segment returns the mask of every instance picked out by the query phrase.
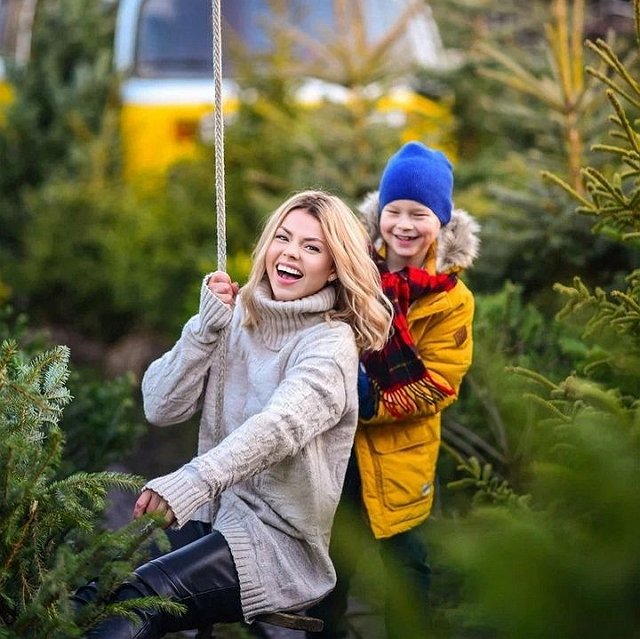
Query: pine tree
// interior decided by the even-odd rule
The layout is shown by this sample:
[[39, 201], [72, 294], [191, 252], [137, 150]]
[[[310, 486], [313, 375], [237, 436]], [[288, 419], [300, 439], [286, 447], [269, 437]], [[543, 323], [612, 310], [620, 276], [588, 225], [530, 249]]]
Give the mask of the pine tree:
[[[619, 82], [637, 75], [637, 59], [628, 40], [617, 33], [619, 53], [614, 66], [607, 63], [614, 58], [610, 42], [600, 39], [583, 48], [584, 33], [589, 32], [591, 4], [582, 0], [557, 0], [532, 3], [531, 16], [517, 3], [474, 0], [451, 3], [470, 18], [476, 36], [468, 56], [477, 65], [472, 72], [485, 82], [475, 102], [492, 112], [486, 128], [498, 138], [497, 150], [506, 160], [493, 156], [496, 167], [508, 163], [512, 176], [496, 178], [476, 166], [476, 156], [467, 163], [491, 189], [496, 210], [486, 219], [481, 217], [483, 245], [481, 256], [468, 276], [478, 301], [474, 330], [477, 338], [473, 364], [463, 387], [471, 390], [444, 415], [444, 436], [461, 452], [473, 451], [516, 486], [520, 485], [530, 451], [527, 429], [517, 426], [530, 422], [514, 387], [519, 381], [502, 374], [503, 365], [523, 366], [557, 378], [588, 355], [588, 347], [571, 324], [553, 322], [554, 313], [562, 306], [562, 300], [552, 289], [571, 283], [575, 273], [580, 273], [584, 287], [622, 286], [627, 272], [639, 263], [630, 242], [617, 243], [610, 212], [619, 211], [621, 204], [611, 199], [594, 228], [585, 211], [593, 215], [593, 205], [586, 203], [586, 192], [597, 188], [605, 192], [603, 173], [612, 171], [621, 151], [601, 152], [610, 104], [601, 83], [617, 68], [629, 67]], [[623, 135], [633, 117], [633, 110], [617, 133]], [[617, 214], [616, 224], [629, 224], [629, 215]], [[579, 216], [573, 212], [573, 197], [580, 201]], [[588, 166], [589, 184], [584, 183], [582, 165]], [[559, 190], [550, 176], [555, 175], [566, 188]], [[494, 274], [503, 290], [492, 291]], [[476, 199], [469, 202], [470, 211], [476, 212]], [[600, 224], [608, 216], [608, 226]]]
[[[513, 639], [551, 636], [561, 639], [636, 638], [640, 620], [637, 603], [640, 598], [640, 562], [637, 551], [640, 510], [637, 489], [640, 476], [640, 270], [628, 272], [624, 289], [589, 289], [578, 276], [571, 287], [558, 284], [555, 289], [569, 298], [557, 319], [579, 325], [588, 354], [584, 362], [559, 383], [528, 369], [513, 369], [532, 384], [528, 402], [532, 419], [535, 456], [530, 468], [527, 498], [516, 498], [508, 486], [492, 477], [491, 469], [470, 461], [466, 470], [484, 497], [466, 519], [443, 523], [436, 536], [451, 564], [459, 570], [464, 584], [463, 622], [454, 615], [448, 616], [449, 627], [459, 625], [484, 635], [503, 634]], [[587, 71], [605, 85], [604, 90], [611, 106], [612, 143], [593, 145], [593, 153], [610, 155], [614, 169], [607, 173], [593, 166], [582, 167], [583, 191], [549, 171], [543, 175], [578, 202], [577, 213], [593, 217], [595, 230], [637, 250], [640, 227], [640, 178], [639, 127], [640, 85], [628, 67], [602, 39], [587, 44], [600, 58], [606, 71], [588, 67]], [[640, 0], [634, 0], [637, 42], [640, 48]]]
[[[81, 636], [89, 626], [110, 613], [131, 614], [132, 603], [106, 606], [104, 600], [133, 568], [144, 560], [151, 540], [163, 545], [163, 536], [153, 518], [138, 520], [116, 532], [100, 531], [99, 523], [107, 492], [112, 487], [131, 490], [141, 487], [142, 478], [113, 472], [79, 473], [58, 479], [64, 440], [59, 424], [65, 407], [72, 399], [67, 387], [69, 350], [63, 346], [57, 346], [27, 359], [14, 341], [5, 340], [0, 347], [0, 548], [0, 638], [62, 639]], [[77, 587], [97, 577], [99, 585], [99, 598], [76, 613], [70, 602], [70, 596]], [[157, 598], [149, 598], [143, 605], [164, 607], [176, 611], [180, 609]]]
[[[461, 123], [461, 161], [457, 171], [458, 204], [480, 215], [483, 228], [483, 252], [469, 275], [474, 292], [494, 291], [507, 279], [522, 285], [527, 299], [532, 299], [551, 316], [559, 307], [551, 289], [555, 281], [569, 282], [577, 271], [592, 285], [618, 285], [623, 273], [633, 266], [633, 255], [628, 247], [618, 245], [606, 234], [592, 234], [588, 220], [571, 213], [571, 197], [539, 179], [541, 169], [552, 170], [579, 191], [581, 186], [580, 167], [588, 164], [602, 171], [611, 158], [593, 151], [591, 146], [606, 133], [608, 105], [597, 78], [585, 70], [592, 51], [582, 48], [600, 3], [583, 0], [538, 0], [526, 3], [485, 0], [434, 0], [435, 15], [444, 28], [455, 14], [464, 16], [465, 30], [448, 44], [461, 48], [461, 65], [455, 74], [456, 112]], [[623, 33], [611, 34], [623, 60], [631, 47]], [[607, 65], [600, 61], [599, 71], [604, 73]]]
[[118, 161], [117, 104], [117, 83], [111, 60], [116, 4], [95, 0], [48, 0], [38, 3], [30, 41], [31, 49], [28, 65], [16, 66], [8, 62], [8, 76], [12, 86], [13, 99], [6, 109], [0, 135], [0, 223], [4, 231], [0, 235], [0, 289], [3, 279], [9, 289], [18, 287], [11, 275], [24, 253], [24, 230], [32, 220], [32, 213], [25, 201], [28, 192], [56, 176], [71, 180], [83, 177], [98, 182], [115, 173]]

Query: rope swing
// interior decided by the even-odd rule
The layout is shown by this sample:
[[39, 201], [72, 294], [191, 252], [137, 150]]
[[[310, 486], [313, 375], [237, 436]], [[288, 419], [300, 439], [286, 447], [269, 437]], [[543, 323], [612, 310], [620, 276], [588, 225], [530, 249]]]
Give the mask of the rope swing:
[[[217, 270], [226, 271], [226, 223], [225, 198], [224, 143], [224, 130], [222, 88], [222, 53], [221, 0], [212, 0], [213, 66], [214, 94], [214, 145], [215, 167], [216, 221], [216, 236]], [[227, 331], [226, 327], [220, 330], [216, 356], [217, 364], [216, 378], [217, 384], [215, 400], [215, 415], [214, 426], [212, 434], [214, 445], [219, 443], [222, 439], [222, 414], [224, 402], [225, 361], [227, 338]]]
[[214, 119], [215, 182], [216, 202], [216, 214], [217, 260], [218, 270], [226, 271], [226, 227], [225, 194], [224, 145], [224, 128], [222, 90], [222, 39], [221, 16], [221, 0], [212, 0], [213, 64], [214, 94], [215, 98]]

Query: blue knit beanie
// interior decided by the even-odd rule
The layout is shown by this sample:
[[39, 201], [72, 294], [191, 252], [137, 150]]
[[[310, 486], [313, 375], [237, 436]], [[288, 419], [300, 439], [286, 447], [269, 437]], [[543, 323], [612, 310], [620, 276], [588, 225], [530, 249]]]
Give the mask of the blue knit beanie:
[[414, 200], [432, 210], [444, 226], [451, 220], [453, 181], [452, 165], [442, 152], [431, 149], [419, 142], [410, 142], [406, 144], [389, 159], [382, 175], [379, 187], [379, 205], [380, 211], [390, 202], [397, 200]]

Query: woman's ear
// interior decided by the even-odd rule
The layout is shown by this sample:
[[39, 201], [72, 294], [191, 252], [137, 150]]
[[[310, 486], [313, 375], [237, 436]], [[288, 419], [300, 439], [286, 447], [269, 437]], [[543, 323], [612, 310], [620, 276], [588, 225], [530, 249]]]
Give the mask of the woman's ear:
[[328, 282], [332, 282], [336, 280], [338, 276], [337, 275], [335, 272], [333, 272], [329, 275], [328, 280]]

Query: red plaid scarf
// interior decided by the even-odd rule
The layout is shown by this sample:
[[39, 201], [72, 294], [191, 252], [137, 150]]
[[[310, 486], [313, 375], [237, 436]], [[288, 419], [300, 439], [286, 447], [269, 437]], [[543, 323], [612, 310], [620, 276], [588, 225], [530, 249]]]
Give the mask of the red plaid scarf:
[[373, 257], [380, 271], [383, 290], [394, 306], [393, 330], [384, 348], [380, 351], [371, 351], [364, 353], [362, 359], [373, 388], [375, 407], [381, 400], [392, 416], [401, 417], [416, 411], [418, 400], [423, 400], [434, 404], [439, 400], [454, 393], [450, 387], [439, 384], [433, 379], [420, 358], [409, 329], [407, 315], [409, 308], [413, 302], [424, 294], [451, 290], [456, 285], [458, 277], [454, 274], [443, 274], [431, 275], [424, 269], [408, 266], [397, 272], [390, 272], [385, 260], [375, 251]]

